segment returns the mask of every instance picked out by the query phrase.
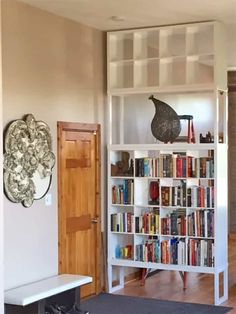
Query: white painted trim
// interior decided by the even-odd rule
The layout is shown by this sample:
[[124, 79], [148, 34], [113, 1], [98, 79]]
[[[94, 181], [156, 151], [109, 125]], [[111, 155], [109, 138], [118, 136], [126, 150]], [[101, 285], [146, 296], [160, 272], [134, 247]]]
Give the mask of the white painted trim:
[[228, 72], [232, 71], [236, 71], [236, 66], [231, 66], [233, 67], [228, 67], [227, 70]]

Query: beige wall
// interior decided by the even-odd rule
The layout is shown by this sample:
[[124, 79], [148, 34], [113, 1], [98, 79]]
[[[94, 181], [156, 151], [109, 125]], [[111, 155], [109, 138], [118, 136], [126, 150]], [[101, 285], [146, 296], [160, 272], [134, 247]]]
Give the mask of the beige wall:
[[[53, 150], [56, 155], [56, 125], [57, 121], [94, 122], [100, 122], [104, 127], [105, 79], [106, 75], [104, 71], [105, 53], [105, 33], [48, 13], [13, 0], [6, 0], [2, 2], [3, 28], [2, 46], [3, 50], [3, 127], [11, 120], [22, 118], [25, 113], [33, 113], [36, 119], [45, 121], [51, 129], [53, 140]], [[31, 208], [25, 208], [20, 204], [13, 203], [4, 198], [4, 225], [5, 247], [4, 251], [5, 273], [5, 289], [43, 278], [57, 273], [58, 269], [57, 265], [58, 259], [57, 242], [58, 238], [57, 221], [57, 164], [54, 169], [52, 185], [49, 192], [52, 196], [52, 206], [45, 206], [44, 199], [35, 202]]]
[[226, 39], [227, 58], [227, 62], [228, 68], [232, 68], [236, 69], [236, 60], [235, 56], [236, 44], [236, 23], [234, 23], [226, 25], [227, 38]]

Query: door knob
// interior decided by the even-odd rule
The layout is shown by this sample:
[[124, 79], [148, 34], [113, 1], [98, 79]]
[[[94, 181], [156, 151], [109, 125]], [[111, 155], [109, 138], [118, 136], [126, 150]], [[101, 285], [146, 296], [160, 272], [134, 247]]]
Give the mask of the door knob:
[[94, 224], [99, 222], [99, 217], [95, 217], [91, 219], [91, 222], [94, 223]]

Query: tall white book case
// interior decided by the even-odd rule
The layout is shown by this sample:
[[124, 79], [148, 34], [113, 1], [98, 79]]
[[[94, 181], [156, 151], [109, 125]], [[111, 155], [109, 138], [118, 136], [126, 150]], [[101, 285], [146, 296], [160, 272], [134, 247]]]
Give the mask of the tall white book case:
[[[180, 271], [183, 276], [188, 272], [208, 273], [214, 275], [214, 303], [219, 304], [228, 299], [228, 264], [227, 167], [227, 76], [225, 52], [225, 37], [223, 27], [220, 22], [205, 22], [200, 23], [108, 32], [107, 37], [108, 59], [107, 65], [109, 112], [108, 179], [108, 273], [109, 292], [112, 292], [124, 286], [125, 267], [132, 267]], [[152, 136], [150, 124], [155, 113], [154, 104], [148, 99], [151, 94], [170, 105], [180, 115], [193, 115], [196, 143], [178, 142], [167, 144], [161, 143]], [[186, 125], [183, 121], [181, 135], [186, 135]], [[209, 141], [204, 137], [209, 131], [212, 137]], [[220, 294], [220, 281], [222, 277], [223, 292]]]

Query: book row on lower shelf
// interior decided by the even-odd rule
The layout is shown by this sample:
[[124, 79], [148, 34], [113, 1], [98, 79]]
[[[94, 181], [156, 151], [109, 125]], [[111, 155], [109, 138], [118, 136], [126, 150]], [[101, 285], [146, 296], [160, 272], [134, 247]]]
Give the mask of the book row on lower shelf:
[[133, 249], [133, 245], [128, 245], [121, 247], [118, 244], [115, 250], [115, 255], [116, 259], [125, 259], [146, 262], [180, 265], [198, 266], [205, 267], [214, 267], [214, 241], [209, 239], [208, 240], [202, 239], [194, 239], [190, 238], [186, 243], [185, 239], [177, 238], [173, 238], [169, 239], [160, 241], [159, 239], [149, 239], [142, 243], [135, 245], [135, 249]]
[[147, 189], [147, 194], [145, 200], [148, 204], [155, 205], [169, 206], [198, 207], [205, 207], [210, 208], [214, 207], [214, 180], [206, 180], [202, 182], [200, 181], [198, 185], [191, 182], [188, 186], [185, 180], [172, 180], [172, 185], [166, 185], [166, 183], [160, 184], [159, 180], [152, 180], [144, 184], [137, 182], [134, 188], [134, 183], [132, 179], [126, 179], [116, 184], [112, 184], [112, 204], [121, 204], [132, 205], [137, 202], [137, 203], [144, 202], [144, 200], [140, 199], [140, 190]]
[[133, 180], [125, 179], [123, 182], [112, 186], [112, 203], [115, 204], [133, 204], [134, 196], [134, 184]]
[[151, 234], [191, 236], [210, 238], [214, 236], [214, 210], [202, 209], [189, 210], [188, 214], [186, 215], [186, 208], [181, 208], [171, 211], [164, 211], [161, 218], [160, 211], [157, 207], [153, 209], [145, 211], [140, 215], [135, 215], [131, 212], [117, 213], [110, 214], [111, 222], [111, 232], [113, 232], [143, 234]]

